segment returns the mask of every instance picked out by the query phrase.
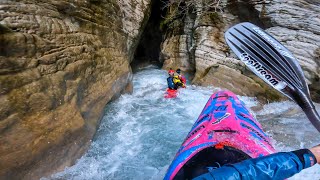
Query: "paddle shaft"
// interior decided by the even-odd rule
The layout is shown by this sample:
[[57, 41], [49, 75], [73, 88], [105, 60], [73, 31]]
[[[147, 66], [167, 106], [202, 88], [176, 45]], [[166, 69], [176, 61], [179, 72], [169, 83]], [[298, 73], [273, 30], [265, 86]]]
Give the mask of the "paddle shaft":
[[312, 101], [311, 100], [310, 96], [304, 92], [300, 91], [293, 93], [293, 100], [297, 102], [297, 103], [302, 109], [305, 113], [310, 122], [311, 122], [316, 129], [320, 132], [320, 117]]
[[313, 106], [312, 102], [309, 102], [309, 103], [302, 105], [299, 106], [303, 109], [303, 110], [310, 121], [316, 129], [320, 132], [320, 117], [316, 110], [314, 104]]
[[319, 132], [320, 132], [320, 117], [315, 108], [307, 108], [309, 109], [305, 110], [305, 112], [307, 116], [310, 121]]

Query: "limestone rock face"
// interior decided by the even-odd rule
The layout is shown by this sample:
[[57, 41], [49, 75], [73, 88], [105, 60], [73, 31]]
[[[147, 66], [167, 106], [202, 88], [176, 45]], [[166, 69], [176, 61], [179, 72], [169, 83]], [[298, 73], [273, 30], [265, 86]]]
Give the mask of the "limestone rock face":
[[[175, 26], [178, 30], [173, 29], [173, 35], [166, 38], [162, 44], [160, 61], [164, 62], [163, 67], [165, 69], [173, 68], [174, 69], [180, 68], [183, 71], [193, 72], [195, 69], [194, 54], [195, 46], [193, 35], [193, 29], [195, 25], [195, 18], [187, 14], [183, 25], [178, 20]], [[174, 31], [179, 31], [179, 28], [183, 29], [182, 32], [184, 33]], [[180, 27], [179, 26], [184, 26]]]
[[60, 1], [50, 0], [44, 1], [23, 0], [19, 1], [0, 1], [0, 141], [0, 179], [35, 179], [63, 169], [66, 165], [70, 165], [85, 152], [96, 129], [106, 103], [123, 91], [130, 90], [132, 75], [130, 64], [142, 31], [150, 12], [150, 0], [121, 1], [109, 0], [96, 0]]
[[211, 85], [231, 90], [232, 91], [239, 95], [254, 96], [258, 97], [262, 102], [269, 100], [279, 99], [281, 97], [279, 93], [275, 92], [252, 74], [245, 67], [239, 60], [237, 60], [226, 44], [224, 38], [224, 33], [233, 23], [238, 22], [237, 18], [226, 10], [224, 14], [215, 13], [210, 16], [201, 16], [196, 20], [195, 39], [195, 63], [196, 71], [193, 83], [205, 86]]
[[255, 7], [259, 12], [263, 11], [265, 16], [270, 20], [271, 27], [266, 30], [280, 41], [291, 51], [292, 51], [304, 71], [305, 76], [312, 92], [314, 99], [318, 101], [320, 100], [320, 58], [319, 54], [320, 50], [320, 1], [312, 0], [299, 0], [293, 1], [276, 0], [268, 2], [265, 6], [257, 5]]
[[163, 68], [166, 69], [174, 68], [175, 69], [180, 68], [184, 71], [192, 71], [193, 67], [189, 59], [188, 53], [186, 45], [186, 35], [177, 35], [165, 40], [163, 43], [162, 54], [161, 54], [164, 60]]
[[[182, 70], [189, 71], [195, 70], [194, 78], [192, 82], [199, 85], [206, 86], [212, 85], [218, 87], [229, 89], [241, 95], [266, 97], [267, 88], [261, 81], [248, 77], [248, 74], [253, 75], [246, 70], [244, 65], [239, 62], [234, 56], [230, 56], [230, 51], [225, 42], [224, 37], [224, 32], [233, 24], [239, 22], [237, 15], [234, 15], [228, 10], [226, 1], [222, 1], [221, 7], [225, 8], [224, 13], [211, 11], [211, 13], [205, 13], [200, 10], [206, 5], [200, 3], [196, 5], [197, 12], [194, 18], [186, 18], [185, 23], [183, 26], [183, 34], [172, 36], [166, 39], [163, 44], [162, 54], [166, 54], [169, 58], [165, 60], [163, 68], [167, 69], [171, 67], [178, 68], [179, 66]], [[251, 90], [255, 88], [255, 92]]]
[[[281, 96], [254, 76], [240, 63], [232, 52], [226, 45], [224, 38], [224, 32], [231, 26], [239, 22], [248, 21], [264, 28], [292, 51], [299, 61], [303, 69], [315, 99], [320, 97], [320, 60], [319, 55], [320, 41], [319, 37], [320, 23], [320, 2], [312, 0], [299, 0], [295, 1], [279, 0], [272, 1], [256, 0], [248, 1], [228, 0], [222, 0], [215, 11], [209, 13], [201, 11], [206, 4], [198, 3], [195, 9], [198, 9], [194, 15], [193, 23], [190, 23], [190, 18], [184, 18], [183, 33], [177, 36], [171, 36], [166, 39], [162, 53], [168, 55], [168, 57], [181, 57], [179, 58], [170, 58], [166, 59], [164, 68], [184, 66], [185, 62], [189, 62], [190, 67], [186, 69], [195, 69], [195, 75], [192, 83], [203, 85], [213, 85], [228, 89], [243, 95], [266, 96], [272, 99], [279, 99]], [[178, 56], [172, 56], [173, 49]], [[169, 45], [173, 47], [178, 47], [180, 48], [165, 48]], [[192, 39], [188, 41], [185, 39]]]

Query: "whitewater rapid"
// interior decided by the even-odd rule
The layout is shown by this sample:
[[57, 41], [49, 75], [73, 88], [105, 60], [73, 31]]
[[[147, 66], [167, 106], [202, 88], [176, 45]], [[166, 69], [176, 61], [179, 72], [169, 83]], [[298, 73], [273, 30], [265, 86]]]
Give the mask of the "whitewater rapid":
[[[48, 179], [57, 180], [64, 179], [87, 180], [103, 180], [107, 179], [114, 180], [147, 180], [151, 179], [155, 180], [162, 179], [175, 154], [200, 113], [211, 94], [220, 88], [208, 87], [207, 88], [189, 85], [187, 89], [181, 90], [178, 98], [174, 99], [167, 99], [163, 98], [166, 87], [167, 72], [151, 66], [140, 71], [134, 74], [133, 81], [134, 91], [132, 95], [127, 94], [123, 95], [115, 101], [110, 103], [106, 106], [105, 113], [98, 130], [87, 153], [80, 158], [73, 167], [67, 167], [64, 171], [41, 179]], [[292, 102], [287, 101], [285, 102], [268, 104], [261, 110], [254, 113], [266, 132], [273, 137], [275, 146], [278, 151], [286, 151], [316, 145], [320, 142], [319, 134], [312, 126], [298, 107]], [[289, 179], [320, 179], [320, 167], [317, 165], [304, 171]], [[246, 104], [249, 108], [259, 104], [254, 97], [240, 97]]]

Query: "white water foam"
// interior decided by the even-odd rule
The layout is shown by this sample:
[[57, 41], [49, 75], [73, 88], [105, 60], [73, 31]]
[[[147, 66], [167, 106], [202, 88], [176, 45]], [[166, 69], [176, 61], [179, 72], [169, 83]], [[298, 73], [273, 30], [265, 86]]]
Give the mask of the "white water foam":
[[[78, 160], [74, 166], [68, 167], [63, 171], [44, 179], [52, 179], [56, 180], [63, 179], [88, 180], [91, 179], [100, 180], [104, 179], [121, 180], [147, 180], [151, 179], [156, 180], [162, 179], [182, 142], [191, 128], [204, 106], [210, 96], [217, 88], [207, 88], [189, 85], [187, 89], [182, 89], [178, 98], [174, 99], [167, 99], [163, 98], [166, 87], [166, 78], [167, 76], [165, 71], [150, 67], [135, 74], [133, 79], [134, 91], [132, 95], [127, 94], [123, 95], [117, 100], [108, 104], [100, 126], [89, 150], [85, 155]], [[287, 111], [290, 107], [295, 105], [289, 102], [270, 104], [257, 114], [262, 120], [262, 125], [267, 127], [267, 133], [274, 137], [278, 149], [286, 151], [320, 142], [318, 138], [312, 139], [310, 143], [306, 138], [315, 131], [309, 130], [307, 134], [304, 134], [304, 129], [299, 133], [295, 133], [295, 128], [299, 128], [299, 123], [292, 123], [292, 121], [303, 122], [307, 121], [302, 113], [298, 116], [281, 117], [281, 113]], [[320, 179], [319, 167], [314, 167], [304, 171], [291, 179]], [[250, 107], [257, 105], [255, 98], [245, 97], [239, 97]], [[277, 121], [272, 119], [268, 119], [269, 112], [275, 115], [271, 117], [278, 117]], [[289, 125], [295, 125], [290, 129], [286, 129], [290, 132], [282, 131]], [[281, 138], [287, 133], [290, 138]], [[291, 117], [290, 123], [283, 123], [288, 121]], [[301, 120], [295, 118], [304, 118]]]

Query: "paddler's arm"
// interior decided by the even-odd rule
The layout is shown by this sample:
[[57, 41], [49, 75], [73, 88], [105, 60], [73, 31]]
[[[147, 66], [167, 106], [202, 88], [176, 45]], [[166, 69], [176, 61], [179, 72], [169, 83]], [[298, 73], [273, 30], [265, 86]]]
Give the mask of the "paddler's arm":
[[320, 164], [320, 145], [318, 145], [316, 146], [311, 148], [310, 151], [312, 152], [316, 159], [318, 164]]
[[261, 179], [268, 180], [266, 179], [278, 180], [282, 180], [290, 177], [304, 169], [312, 166], [316, 163], [320, 163], [320, 146], [317, 146], [310, 149], [301, 149], [296, 151], [288, 152], [281, 152], [262, 157], [247, 160], [234, 164], [222, 166], [222, 167], [211, 171], [196, 178], [193, 180], [223, 180], [230, 179], [234, 180]]

